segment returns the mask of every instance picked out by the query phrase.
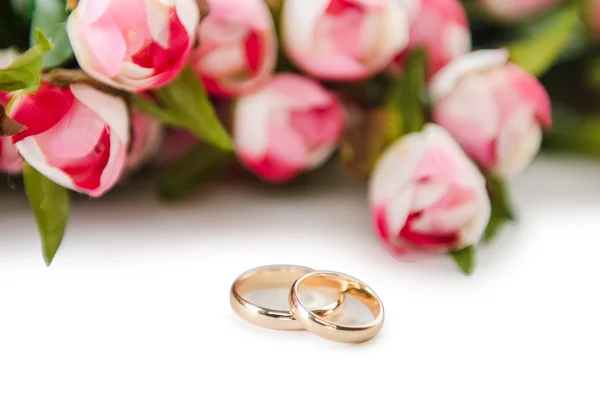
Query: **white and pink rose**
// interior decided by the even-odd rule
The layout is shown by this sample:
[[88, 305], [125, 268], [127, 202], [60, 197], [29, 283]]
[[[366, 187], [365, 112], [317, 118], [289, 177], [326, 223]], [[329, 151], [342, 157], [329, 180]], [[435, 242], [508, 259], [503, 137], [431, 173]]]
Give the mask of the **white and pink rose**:
[[417, 252], [429, 252], [442, 253], [461, 249], [479, 243], [490, 218], [491, 206], [487, 192], [485, 179], [450, 135], [440, 126], [428, 124], [421, 133], [412, 133], [400, 139], [384, 152], [373, 173], [370, 186], [370, 201], [377, 235], [393, 254], [403, 256]]
[[540, 149], [543, 128], [549, 128], [552, 123], [552, 114], [549, 96], [544, 88], [536, 78], [518, 66], [508, 61], [509, 55], [506, 50], [482, 50], [463, 55], [444, 68], [434, 77], [430, 86], [430, 95], [433, 107], [433, 121], [447, 129], [468, 154], [487, 170], [501, 177], [511, 177], [521, 172], [528, 166]]
[[199, 11], [195, 0], [80, 0], [78, 5], [69, 18], [67, 28], [70, 41], [79, 64], [84, 71], [97, 80], [118, 88], [136, 92], [152, 89], [165, 85], [174, 79], [186, 64], [196, 37], [196, 31], [199, 21]]
[[11, 138], [20, 153], [27, 163], [52, 181], [67, 188], [95, 197], [101, 196], [115, 185], [124, 171], [130, 137], [128, 111], [123, 99], [111, 96], [86, 85], [73, 84], [64, 89], [43, 84], [36, 93], [22, 95], [15, 101], [10, 110], [10, 116], [28, 128]]
[[426, 50], [428, 65], [428, 75], [432, 75], [456, 57], [471, 50], [471, 35], [466, 13], [459, 0], [414, 0], [409, 3], [408, 9], [411, 16], [410, 30], [408, 47], [396, 57], [395, 65], [401, 68], [407, 55], [414, 50]]
[[397, 55], [407, 46], [409, 37], [409, 22], [406, 9], [396, 0], [285, 0], [282, 11], [282, 23], [283, 46], [292, 60], [304, 71], [320, 79], [326, 80], [347, 81], [366, 79], [386, 68]]
[[244, 165], [262, 179], [272, 182], [286, 182], [306, 171], [321, 165], [332, 153], [338, 144], [345, 122], [345, 117], [343, 109], [336, 97], [322, 87], [316, 82], [307, 78], [291, 74], [278, 74], [263, 89], [251, 95], [240, 98], [237, 103], [234, 118], [234, 140], [237, 156]]
[[192, 63], [197, 73], [202, 79], [208, 91], [213, 94], [226, 97], [248, 94], [260, 88], [269, 81], [273, 73], [277, 59], [278, 45], [274, 26], [270, 12], [264, 0], [209, 0], [210, 11], [208, 15], [202, 22], [198, 30], [199, 47], [192, 52]]

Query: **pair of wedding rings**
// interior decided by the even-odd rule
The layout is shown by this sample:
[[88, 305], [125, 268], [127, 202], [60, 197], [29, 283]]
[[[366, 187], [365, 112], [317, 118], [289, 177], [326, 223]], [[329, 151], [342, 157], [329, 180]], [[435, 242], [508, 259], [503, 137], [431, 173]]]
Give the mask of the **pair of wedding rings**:
[[[230, 300], [232, 308], [240, 317], [256, 325], [267, 328], [281, 330], [307, 330], [323, 338], [335, 341], [349, 343], [360, 343], [369, 340], [377, 335], [383, 325], [384, 317], [384, 309], [381, 300], [371, 288], [358, 279], [341, 273], [326, 271], [316, 271], [308, 267], [288, 265], [273, 265], [261, 267], [245, 272], [236, 279], [232, 285], [230, 293]], [[251, 302], [244, 297], [253, 292], [271, 288], [290, 287], [289, 300], [289, 310], [279, 310], [263, 307]], [[372, 315], [373, 320], [360, 324], [342, 324], [336, 321], [337, 316], [342, 310], [348, 295], [352, 296], [368, 308]], [[300, 292], [312, 288], [323, 288], [336, 293], [331, 303], [325, 304], [321, 307], [310, 309], [300, 297]]]

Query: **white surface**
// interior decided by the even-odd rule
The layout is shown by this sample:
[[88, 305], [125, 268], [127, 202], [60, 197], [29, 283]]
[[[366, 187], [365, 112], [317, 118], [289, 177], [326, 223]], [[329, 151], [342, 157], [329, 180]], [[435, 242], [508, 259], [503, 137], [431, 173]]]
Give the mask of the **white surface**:
[[[478, 270], [472, 278], [462, 276], [449, 262], [399, 264], [382, 250], [372, 235], [364, 191], [360, 186], [329, 186], [325, 183], [289, 192], [251, 187], [215, 187], [193, 201], [173, 208], [156, 202], [145, 190], [134, 187], [97, 202], [84, 199], [76, 201], [65, 243], [53, 266], [47, 269], [41, 262], [34, 223], [20, 192], [0, 192], [0, 396], [32, 396], [222, 396], [227, 395], [272, 396], [319, 395], [418, 396], [595, 396], [600, 396], [600, 164], [543, 159], [512, 185], [521, 218], [519, 225], [504, 232], [500, 240], [480, 252]], [[254, 266], [283, 262], [342, 271], [363, 279], [381, 295], [387, 311], [386, 323], [379, 337], [364, 345], [338, 345], [303, 332], [282, 332], [259, 329], [236, 318], [229, 308], [228, 286], [238, 274]]]

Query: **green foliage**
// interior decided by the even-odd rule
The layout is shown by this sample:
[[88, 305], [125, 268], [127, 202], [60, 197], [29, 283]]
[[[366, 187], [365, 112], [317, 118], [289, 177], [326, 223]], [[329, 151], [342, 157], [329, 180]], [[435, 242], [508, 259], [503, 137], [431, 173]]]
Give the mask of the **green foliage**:
[[388, 93], [386, 101], [386, 107], [396, 110], [403, 121], [401, 129], [397, 131], [397, 138], [408, 133], [421, 131], [426, 122], [426, 113], [423, 99], [425, 95], [426, 67], [427, 67], [425, 51], [420, 50], [412, 52], [408, 57], [404, 66], [403, 75], [395, 81]]
[[476, 250], [474, 246], [470, 246], [460, 250], [449, 253], [458, 266], [466, 275], [470, 275], [474, 272], [475, 266], [475, 258]]
[[28, 20], [30, 19], [34, 8], [34, 0], [8, 0], [14, 12], [22, 18]]
[[351, 175], [358, 178], [364, 178], [368, 176], [375, 165], [382, 152], [394, 141], [398, 138], [400, 132], [403, 128], [403, 120], [399, 112], [388, 108], [381, 108], [370, 111], [361, 116], [354, 126], [346, 131], [345, 135], [340, 147], [340, 151], [341, 159], [344, 169]]
[[133, 96], [132, 101], [139, 109], [151, 116], [169, 125], [186, 129], [194, 134], [204, 142], [226, 151], [233, 150], [231, 138], [219, 120], [204, 88], [192, 69], [188, 67], [184, 69], [178, 77], [170, 84], [155, 91], [157, 104], [142, 96]]
[[576, 33], [581, 30], [581, 21], [579, 15], [579, 8], [575, 5], [566, 5], [556, 10], [556, 12], [550, 13], [539, 27], [530, 32], [527, 36], [521, 40], [508, 45], [511, 55], [511, 60], [536, 76], [541, 76], [554, 65], [558, 58], [562, 55]]
[[43, 56], [43, 68], [53, 68], [62, 65], [73, 57], [73, 51], [67, 34], [66, 25], [67, 15], [65, 0], [35, 0], [35, 5], [32, 18], [30, 40], [31, 45], [36, 44], [36, 32], [38, 29], [53, 42], [54, 48]]
[[515, 216], [510, 201], [507, 187], [505, 181], [497, 177], [491, 176], [487, 176], [487, 186], [492, 208], [490, 220], [485, 231], [484, 238], [487, 241], [492, 240], [507, 221], [514, 221], [516, 217]]
[[197, 187], [203, 183], [212, 179], [218, 175], [231, 158], [231, 154], [199, 142], [194, 148], [181, 159], [165, 171], [161, 176], [159, 188], [160, 195], [163, 199], [171, 201], [183, 199], [195, 191]]
[[31, 48], [14, 61], [8, 68], [0, 69], [0, 91], [10, 92], [20, 90], [31, 92], [36, 91], [39, 87], [41, 81], [42, 61], [42, 57], [46, 52], [50, 51], [53, 47], [49, 40], [45, 37], [41, 31], [37, 30], [36, 35], [37, 44]]
[[52, 262], [61, 244], [63, 238], [67, 223], [69, 211], [69, 195], [68, 191], [45, 177], [32, 167], [27, 164], [23, 174], [26, 192], [31, 207], [34, 213], [42, 245], [42, 251], [45, 262], [49, 266]]
[[570, 153], [581, 154], [594, 157], [600, 157], [600, 116], [586, 114], [560, 114], [556, 119], [555, 126], [552, 131], [544, 136], [543, 144], [543, 148], [548, 151], [560, 153]]
[[426, 57], [424, 51], [417, 50], [412, 52], [406, 59], [401, 76], [394, 80], [388, 90], [382, 105], [376, 108], [359, 109], [357, 113], [365, 113], [358, 117], [353, 126], [347, 129], [344, 139], [341, 145], [341, 158], [344, 168], [352, 175], [359, 178], [368, 176], [375, 165], [377, 160], [388, 146], [405, 134], [422, 130], [426, 120], [425, 96], [426, 66]]

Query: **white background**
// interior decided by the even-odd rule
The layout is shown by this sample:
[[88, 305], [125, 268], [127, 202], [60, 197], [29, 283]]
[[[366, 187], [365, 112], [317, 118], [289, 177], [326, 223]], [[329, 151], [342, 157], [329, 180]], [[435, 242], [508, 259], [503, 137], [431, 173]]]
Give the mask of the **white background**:
[[[289, 191], [248, 186], [214, 186], [180, 206], [169, 206], [155, 201], [148, 188], [133, 185], [100, 201], [76, 200], [64, 245], [51, 268], [43, 266], [34, 224], [22, 192], [0, 189], [0, 396], [104, 396], [213, 396], [236, 395], [278, 396], [313, 395], [424, 396], [577, 396], [600, 397], [600, 163], [543, 159], [511, 185], [520, 214], [520, 224], [505, 230], [498, 241], [480, 251], [478, 271], [471, 278], [461, 275], [450, 262], [399, 263], [384, 252], [372, 234], [363, 186], [355, 184], [333, 185], [325, 181]], [[237, 319], [230, 309], [228, 298], [230, 283], [239, 273], [256, 266], [272, 263], [292, 263], [346, 272], [364, 280], [379, 293], [386, 307], [386, 323], [379, 337], [364, 345], [344, 345], [323, 340], [306, 332], [284, 332], [261, 329]]]

